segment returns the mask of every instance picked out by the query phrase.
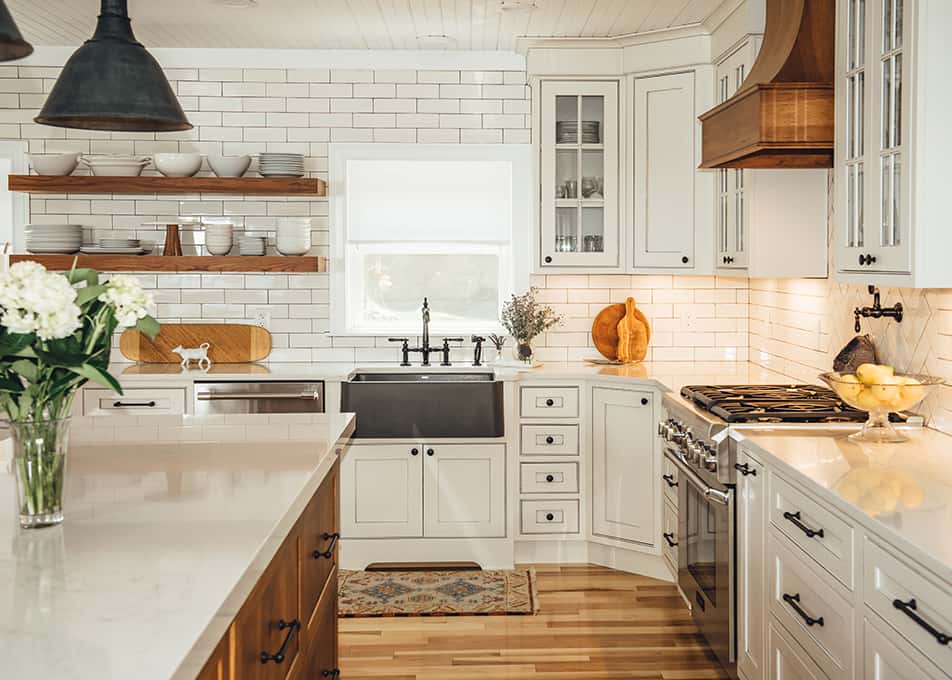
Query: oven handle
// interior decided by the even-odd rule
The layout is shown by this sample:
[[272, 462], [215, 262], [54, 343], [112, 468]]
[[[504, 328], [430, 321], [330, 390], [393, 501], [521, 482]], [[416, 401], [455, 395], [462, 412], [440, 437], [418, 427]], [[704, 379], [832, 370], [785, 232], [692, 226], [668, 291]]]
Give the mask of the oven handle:
[[708, 486], [700, 477], [683, 462], [677, 454], [669, 449], [669, 453], [674, 455], [666, 455], [694, 487], [702, 493], [707, 498], [719, 504], [726, 506], [730, 505], [730, 494]]
[[197, 400], [202, 401], [225, 400], [260, 400], [264, 399], [271, 400], [275, 399], [292, 400], [311, 400], [316, 401], [320, 399], [320, 392], [284, 393], [219, 393], [203, 392], [196, 395]]

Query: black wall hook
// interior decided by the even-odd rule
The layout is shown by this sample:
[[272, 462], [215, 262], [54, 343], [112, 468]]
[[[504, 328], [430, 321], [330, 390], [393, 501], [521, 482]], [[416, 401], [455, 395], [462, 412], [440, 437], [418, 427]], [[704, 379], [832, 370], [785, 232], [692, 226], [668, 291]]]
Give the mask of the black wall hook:
[[881, 304], [881, 298], [879, 290], [875, 286], [870, 285], [867, 290], [873, 297], [873, 307], [857, 307], [854, 311], [854, 316], [855, 322], [854, 329], [857, 333], [861, 332], [860, 318], [871, 318], [875, 319], [886, 318], [891, 318], [900, 323], [903, 321], [904, 309], [902, 303], [897, 303], [891, 307], [887, 308], [883, 308]]

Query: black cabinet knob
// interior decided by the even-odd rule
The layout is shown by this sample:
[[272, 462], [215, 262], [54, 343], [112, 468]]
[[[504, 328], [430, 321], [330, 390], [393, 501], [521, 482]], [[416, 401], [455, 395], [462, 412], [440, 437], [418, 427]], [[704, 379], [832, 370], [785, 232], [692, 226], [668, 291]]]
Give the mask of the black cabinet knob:
[[859, 257], [859, 265], [870, 265], [876, 263], [877, 259], [876, 257], [870, 254], [864, 254], [866, 255], [861, 254]]
[[428, 448], [426, 452], [427, 455], [429, 456], [433, 456], [436, 454], [435, 453], [434, 449], [430, 448]]
[[546, 480], [549, 484], [550, 483], [554, 482], [554, 475], [550, 474], [546, 475]]
[[681, 258], [681, 262], [685, 264], [686, 264], [690, 261], [689, 258], [690, 257], [684, 256]]
[[546, 520], [549, 521], [553, 521], [554, 519], [555, 518], [553, 513], [547, 513], [546, 516]]
[[546, 256], [544, 259], [545, 263], [547, 263], [547, 264], [552, 262], [552, 257], [550, 256]]
[[554, 406], [554, 402], [555, 403], [553, 399], [550, 398], [545, 400], [547, 401], [545, 402], [546, 406], [550, 407]]
[[649, 403], [649, 399], [647, 398], [642, 398], [641, 400], [641, 404], [644, 406], [648, 405]]
[[550, 436], [548, 436], [545, 438], [545, 442], [550, 445], [554, 443], [554, 437]]
[[412, 456], [417, 456], [419, 453], [419, 449], [417, 448], [412, 448], [410, 452]]

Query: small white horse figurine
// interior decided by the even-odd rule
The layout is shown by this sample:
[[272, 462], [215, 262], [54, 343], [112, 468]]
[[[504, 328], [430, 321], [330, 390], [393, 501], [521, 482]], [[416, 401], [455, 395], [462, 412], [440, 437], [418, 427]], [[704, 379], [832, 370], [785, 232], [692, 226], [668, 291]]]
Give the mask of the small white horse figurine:
[[210, 348], [210, 343], [206, 342], [201, 344], [198, 348], [184, 348], [180, 345], [170, 350], [182, 357], [181, 366], [187, 369], [191, 361], [197, 361], [199, 369], [210, 369], [212, 363], [208, 356], [208, 352]]

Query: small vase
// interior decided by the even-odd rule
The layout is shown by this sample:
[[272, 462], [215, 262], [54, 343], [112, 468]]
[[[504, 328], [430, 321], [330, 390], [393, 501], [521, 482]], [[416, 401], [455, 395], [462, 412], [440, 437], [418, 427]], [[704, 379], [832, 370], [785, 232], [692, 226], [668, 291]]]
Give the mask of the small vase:
[[524, 363], [531, 363], [534, 352], [531, 342], [531, 338], [526, 340], [517, 340], [513, 350], [514, 358]]
[[11, 422], [10, 426], [13, 443], [17, 485], [17, 498], [21, 528], [36, 528], [55, 525], [63, 521], [63, 501], [70, 418], [31, 421]]

